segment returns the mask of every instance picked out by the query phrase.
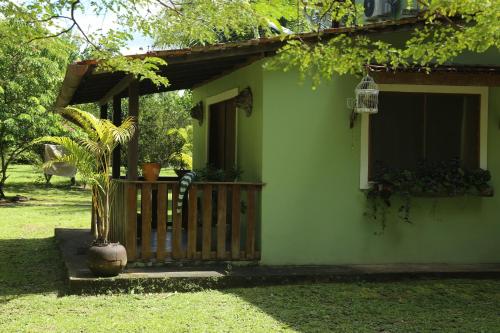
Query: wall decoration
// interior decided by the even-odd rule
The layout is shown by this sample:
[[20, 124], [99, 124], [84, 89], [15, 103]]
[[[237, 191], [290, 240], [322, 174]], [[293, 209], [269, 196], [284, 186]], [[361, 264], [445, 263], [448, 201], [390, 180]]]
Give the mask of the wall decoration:
[[247, 87], [239, 93], [236, 97], [236, 107], [244, 111], [247, 117], [248, 117], [252, 114], [253, 108], [253, 95], [250, 87]]
[[201, 101], [195, 105], [190, 111], [190, 116], [194, 119], [198, 120], [199, 125], [201, 126], [203, 122], [203, 104]]

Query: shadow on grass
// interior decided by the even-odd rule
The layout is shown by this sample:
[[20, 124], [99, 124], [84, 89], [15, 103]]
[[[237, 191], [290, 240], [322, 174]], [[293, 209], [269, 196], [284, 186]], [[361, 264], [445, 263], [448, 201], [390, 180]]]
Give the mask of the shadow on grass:
[[257, 307], [263, 312], [270, 316], [282, 324], [284, 329], [291, 329], [298, 332], [319, 332], [342, 331], [342, 325], [339, 325], [339, 320], [347, 321], [352, 313], [352, 309], [348, 308], [352, 305], [352, 301], [340, 302], [329, 295], [327, 289], [334, 289], [342, 285], [342, 282], [330, 285], [318, 284], [284, 286], [232, 289], [230, 293]]
[[65, 273], [62, 261], [54, 239], [52, 236], [51, 238], [11, 239], [0, 239], [0, 297], [7, 301], [18, 296], [29, 294], [57, 292], [59, 295], [63, 294], [65, 289], [64, 282]]
[[364, 332], [408, 332], [420, 327], [424, 331], [447, 331], [451, 332], [464, 331], [496, 331], [500, 324], [498, 309], [500, 305], [500, 282], [496, 280], [483, 280], [479, 281], [462, 279], [436, 280], [410, 280], [395, 282], [341, 282], [330, 284], [315, 284], [241, 289], [233, 289], [228, 292], [255, 306], [281, 323], [285, 328], [300, 332], [339, 332], [343, 331]]
[[53, 185], [49, 185], [38, 183], [16, 183], [5, 186], [5, 191], [7, 196], [16, 194], [21, 193], [32, 193], [50, 195], [58, 195], [64, 192], [64, 195], [75, 196], [83, 196], [90, 195], [88, 188], [76, 187], [68, 185], [61, 184]]

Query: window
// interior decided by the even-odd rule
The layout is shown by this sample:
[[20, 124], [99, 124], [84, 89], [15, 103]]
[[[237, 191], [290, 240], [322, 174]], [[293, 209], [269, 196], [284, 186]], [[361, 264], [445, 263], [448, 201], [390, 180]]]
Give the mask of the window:
[[361, 188], [367, 188], [379, 164], [392, 168], [414, 170], [420, 161], [436, 162], [447, 161], [456, 158], [460, 160], [464, 168], [486, 168], [486, 137], [488, 88], [476, 87], [470, 87], [381, 85], [381, 90], [379, 98], [379, 113], [372, 115], [363, 115], [362, 122], [361, 171]]

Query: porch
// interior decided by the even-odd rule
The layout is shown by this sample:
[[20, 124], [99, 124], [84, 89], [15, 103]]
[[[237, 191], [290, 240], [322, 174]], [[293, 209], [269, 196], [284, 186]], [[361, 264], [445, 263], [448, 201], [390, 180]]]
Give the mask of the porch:
[[151, 264], [152, 267], [134, 267], [130, 264], [120, 276], [109, 278], [97, 278], [92, 275], [85, 262], [87, 245], [93, 240], [87, 229], [65, 229], [55, 228], [55, 235], [68, 275], [66, 280], [71, 294], [107, 293], [111, 291], [157, 292], [190, 291], [199, 290], [208, 288], [222, 289], [230, 287], [254, 287], [264, 285], [275, 285], [295, 283], [310, 283], [376, 281], [401, 281], [418, 278], [472, 278], [476, 279], [495, 278], [500, 277], [500, 264], [390, 264], [368, 265], [335, 265], [313, 266], [270, 266], [238, 265], [230, 266], [220, 263], [215, 263], [211, 265], [180, 264], [173, 264], [161, 267]]
[[262, 188], [263, 183], [241, 182], [196, 182], [191, 185], [183, 200], [182, 208], [178, 213], [179, 183], [176, 178], [164, 179], [153, 182], [138, 180], [117, 179], [111, 211], [110, 239], [114, 242], [119, 242], [126, 247], [129, 262], [139, 261], [144, 262], [166, 263], [177, 261], [255, 261], [260, 260], [259, 221], [259, 194]]

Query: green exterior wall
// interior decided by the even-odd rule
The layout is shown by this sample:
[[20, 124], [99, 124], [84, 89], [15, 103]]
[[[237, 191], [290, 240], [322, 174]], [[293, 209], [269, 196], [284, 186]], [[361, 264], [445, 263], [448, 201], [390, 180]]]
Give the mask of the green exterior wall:
[[[350, 111], [346, 108], [346, 99], [351, 97], [359, 78], [349, 77], [336, 77], [313, 91], [309, 82], [299, 83], [298, 73], [261, 71], [261, 63], [256, 63], [195, 90], [194, 97], [199, 100], [235, 87], [242, 88], [250, 85], [254, 93], [254, 114], [249, 118], [240, 115], [238, 142], [238, 160], [245, 171], [245, 180], [262, 180], [266, 185], [261, 196], [261, 264], [268, 265], [414, 263], [500, 263], [500, 193], [491, 198], [471, 197], [447, 198], [412, 198], [411, 217], [412, 225], [398, 219], [393, 209], [389, 210], [386, 230], [382, 234], [380, 223], [365, 216], [367, 205], [364, 193], [360, 189], [360, 120], [352, 130], [349, 126]], [[500, 140], [500, 88], [489, 88], [488, 167], [492, 174], [492, 186], [500, 191], [500, 150], [495, 146]], [[205, 128], [195, 126], [195, 147], [194, 160], [196, 167], [204, 164]], [[489, 64], [489, 56], [482, 61]], [[482, 62], [475, 58], [475, 63]]]
[[[242, 180], [262, 180], [262, 119], [263, 115], [262, 102], [263, 98], [262, 81], [263, 72], [262, 67], [262, 63], [258, 62], [246, 67], [205, 85], [193, 91], [193, 98], [194, 102], [203, 101], [206, 106], [206, 98], [211, 97], [232, 89], [237, 88], [241, 91], [247, 87], [251, 88], [253, 96], [253, 112], [251, 117], [247, 117], [241, 110], [238, 114], [237, 123], [237, 164], [243, 171]], [[205, 109], [204, 114], [204, 121], [200, 127], [196, 120], [193, 124], [193, 165], [195, 169], [204, 167], [206, 163], [206, 153], [207, 115]]]

